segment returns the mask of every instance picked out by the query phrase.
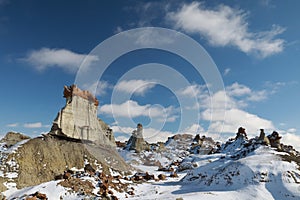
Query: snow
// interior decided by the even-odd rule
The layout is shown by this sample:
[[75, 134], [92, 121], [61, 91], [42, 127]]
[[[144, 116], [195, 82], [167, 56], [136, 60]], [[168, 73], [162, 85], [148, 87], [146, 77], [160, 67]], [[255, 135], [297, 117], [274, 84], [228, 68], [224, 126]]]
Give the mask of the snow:
[[18, 177], [18, 173], [16, 172], [8, 172], [10, 173], [5, 173], [5, 177], [10, 179], [17, 178]]
[[36, 186], [24, 188], [20, 190], [9, 190], [3, 193], [7, 197], [7, 199], [11, 199], [20, 197], [32, 194], [38, 191], [47, 195], [48, 199], [51, 200], [60, 199], [61, 196], [65, 198], [64, 199], [65, 199], [66, 194], [68, 198], [67, 199], [76, 199], [75, 197], [78, 195], [73, 195], [69, 193], [68, 192], [65, 188], [56, 184], [60, 181], [51, 181]]
[[[162, 173], [168, 176], [166, 180], [157, 182], [153, 180], [139, 184], [133, 183], [129, 181], [121, 180], [134, 188], [134, 195], [128, 197], [133, 200], [162, 199], [166, 200], [179, 198], [192, 200], [205, 199], [210, 200], [214, 199], [231, 200], [249, 199], [272, 200], [287, 199], [296, 200], [300, 199], [300, 176], [299, 165], [293, 161], [290, 162], [282, 160], [282, 156], [287, 156], [288, 154], [284, 152], [279, 152], [273, 148], [254, 143], [242, 139], [238, 139], [222, 145], [220, 152], [208, 155], [191, 154], [185, 149], [189, 141], [185, 141], [181, 144], [177, 141], [169, 139], [164, 152], [156, 151], [136, 153], [120, 149], [117, 150], [123, 158], [139, 171], [148, 172], [156, 177]], [[38, 191], [47, 195], [49, 200], [61, 198], [71, 200], [84, 199], [84, 196], [80, 196], [57, 184], [60, 181], [52, 181], [38, 185], [17, 190], [15, 183], [7, 182], [4, 184], [10, 189], [3, 193], [9, 199], [18, 198]], [[177, 170], [178, 178], [169, 178], [170, 172], [166, 172], [158, 171], [158, 166], [149, 165], [150, 160], [152, 164], [157, 161], [165, 166], [177, 160], [182, 161], [180, 166], [172, 166]], [[7, 173], [1, 174], [0, 175], [10, 178], [17, 178], [17, 173]], [[127, 199], [125, 193], [119, 193], [113, 190], [118, 199]], [[82, 177], [83, 180], [88, 180], [97, 186], [97, 181], [89, 176]], [[95, 187], [94, 194], [99, 191], [99, 187]], [[180, 167], [188, 169], [179, 172]], [[118, 172], [110, 171], [114, 175], [118, 175]], [[84, 169], [74, 169], [73, 170], [81, 171]], [[12, 166], [16, 164], [11, 161]]]

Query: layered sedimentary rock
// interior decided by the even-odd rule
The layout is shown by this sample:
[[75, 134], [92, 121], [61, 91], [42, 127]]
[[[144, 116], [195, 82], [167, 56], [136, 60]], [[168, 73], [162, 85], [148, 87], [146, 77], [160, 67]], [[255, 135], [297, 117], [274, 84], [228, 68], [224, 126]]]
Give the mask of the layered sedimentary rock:
[[102, 120], [98, 119], [97, 114], [97, 108], [99, 104], [97, 98], [92, 95], [89, 91], [80, 90], [76, 85], [68, 86], [64, 86], [64, 96], [66, 99], [66, 103], [65, 107], [61, 109], [54, 121], [51, 129], [50, 134], [59, 136], [63, 136], [76, 139], [92, 141], [99, 144], [105, 144], [114, 146], [115, 144], [113, 133], [111, 129]]

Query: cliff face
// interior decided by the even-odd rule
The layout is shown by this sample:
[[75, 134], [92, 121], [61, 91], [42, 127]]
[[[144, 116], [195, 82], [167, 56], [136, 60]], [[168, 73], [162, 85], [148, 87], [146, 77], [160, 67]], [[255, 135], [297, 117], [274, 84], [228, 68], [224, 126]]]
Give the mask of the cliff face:
[[97, 114], [98, 100], [91, 94], [87, 91], [83, 91], [78, 88], [74, 85], [67, 87], [65, 85], [64, 96], [66, 99], [66, 103], [65, 107], [61, 109], [54, 121], [51, 129], [50, 134], [54, 135], [67, 137], [76, 139], [93, 141], [98, 144], [103, 144], [108, 145], [115, 146], [114, 136], [112, 130], [102, 120], [98, 119]]

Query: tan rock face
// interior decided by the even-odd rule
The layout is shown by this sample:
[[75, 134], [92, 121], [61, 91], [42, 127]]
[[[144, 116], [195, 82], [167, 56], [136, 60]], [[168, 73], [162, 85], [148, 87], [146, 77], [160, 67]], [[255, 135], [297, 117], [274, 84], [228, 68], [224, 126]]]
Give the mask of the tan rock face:
[[116, 151], [114, 147], [101, 145], [99, 146], [91, 144], [86, 144], [64, 140], [53, 137], [44, 137], [42, 138], [35, 138], [30, 140], [21, 146], [13, 156], [14, 156], [19, 167], [18, 172], [18, 176], [16, 180], [17, 186], [19, 188], [35, 185], [55, 179], [56, 176], [73, 167], [75, 167], [79, 169], [85, 167], [84, 163], [86, 159], [91, 163], [95, 163], [95, 159], [105, 173], [109, 173], [109, 168], [122, 172], [127, 172], [131, 169], [119, 155]]
[[54, 121], [51, 129], [50, 134], [55, 135], [64, 136], [77, 139], [86, 140], [92, 141], [98, 144], [104, 144], [108, 145], [115, 146], [114, 136], [112, 130], [102, 120], [98, 119], [97, 115], [97, 111], [98, 101], [92, 94], [87, 91], [83, 91], [78, 88], [74, 85], [67, 87], [65, 85], [64, 96], [66, 99], [66, 103], [65, 107], [61, 109]]

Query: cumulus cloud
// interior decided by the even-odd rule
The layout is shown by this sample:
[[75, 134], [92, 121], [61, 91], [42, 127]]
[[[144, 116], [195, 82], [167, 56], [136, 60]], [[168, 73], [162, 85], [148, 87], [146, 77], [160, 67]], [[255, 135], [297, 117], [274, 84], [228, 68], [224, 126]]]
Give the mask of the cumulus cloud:
[[192, 124], [191, 126], [184, 128], [186, 129], [182, 132], [184, 133], [194, 135], [205, 132], [205, 129], [198, 124]]
[[149, 117], [152, 119], [155, 118], [161, 122], [162, 118], [166, 120], [167, 121], [173, 121], [174, 113], [176, 109], [173, 106], [165, 107], [157, 105], [145, 104], [147, 105], [139, 105], [137, 101], [129, 100], [121, 104], [106, 104], [100, 107], [99, 110], [100, 113], [111, 115], [115, 117], [124, 117], [131, 118], [138, 117], [142, 116]]
[[16, 127], [20, 125], [17, 123], [11, 123], [13, 124], [8, 124], [5, 126], [10, 127]]
[[296, 134], [296, 129], [292, 130], [288, 130], [285, 134], [282, 134], [282, 138], [281, 141], [282, 143], [287, 145], [291, 145], [298, 151], [300, 151], [300, 136]]
[[[205, 130], [199, 124], [195, 124], [190, 127], [188, 127], [185, 131], [190, 133], [203, 132], [207, 134], [214, 135], [221, 133], [231, 133], [235, 131], [240, 126], [246, 127], [248, 133], [252, 134], [254, 136], [258, 132], [261, 127], [267, 130], [273, 130], [274, 126], [272, 122], [259, 116], [255, 114], [249, 113], [243, 109], [248, 106], [249, 101], [258, 101], [267, 98], [267, 94], [264, 93], [264, 91], [259, 91], [253, 90], [246, 86], [238, 83], [234, 83], [231, 85], [227, 86], [225, 91], [219, 91], [213, 94], [208, 94], [208, 89], [201, 85], [193, 85], [182, 89], [180, 95], [192, 95], [197, 96], [200, 107], [200, 117], [203, 122], [209, 122], [209, 127]], [[200, 130], [196, 130], [197, 127]]]
[[242, 97], [246, 100], [244, 101], [257, 101], [255, 102], [261, 101], [267, 99], [268, 95], [274, 92], [269, 92], [269, 93], [265, 90], [260, 90], [256, 91], [252, 90], [248, 87], [242, 84], [236, 82], [231, 85], [226, 87], [226, 91], [229, 96], [234, 97]]
[[191, 96], [198, 97], [203, 94], [206, 93], [206, 86], [204, 85], [192, 84], [194, 85], [190, 85], [182, 89], [177, 93], [184, 96]]
[[257, 134], [260, 128], [263, 128], [267, 130], [273, 130], [274, 128], [272, 121], [265, 119], [262, 118], [254, 114], [244, 111], [240, 109], [227, 109], [229, 110], [225, 110], [225, 114], [224, 116], [222, 111], [213, 111], [216, 117], [212, 119], [210, 117], [211, 115], [210, 110], [206, 110], [202, 115], [205, 120], [211, 120], [210, 131], [219, 133], [226, 132], [224, 133], [229, 133], [237, 130], [238, 127], [241, 126], [246, 128], [248, 133], [253, 136]]
[[38, 122], [34, 123], [25, 123], [24, 126], [26, 128], [39, 128], [43, 127], [42, 123], [41, 122]]
[[32, 123], [25, 123], [23, 126], [23, 127], [28, 128], [49, 128], [52, 126], [48, 125], [44, 125], [40, 122], [36, 122]]
[[255, 54], [261, 57], [266, 57], [283, 51], [285, 40], [276, 38], [280, 34], [286, 30], [278, 25], [273, 25], [271, 30], [259, 32], [251, 32], [249, 29], [249, 23], [246, 21], [249, 14], [242, 10], [232, 8], [223, 4], [214, 9], [206, 8], [203, 3], [193, 2], [188, 4], [184, 4], [179, 10], [167, 13], [167, 20], [171, 22], [174, 26], [176, 28], [186, 31], [187, 33], [198, 34], [203, 38], [205, 38], [212, 46], [233, 46], [248, 54]]
[[117, 84], [114, 89], [118, 91], [120, 91], [126, 93], [139, 95], [143, 95], [152, 88], [155, 87], [155, 82], [147, 80], [139, 80], [135, 79], [137, 80], [123, 80], [117, 83]]
[[[245, 99], [253, 93], [244, 88], [236, 87], [240, 89], [235, 91], [230, 95], [221, 91], [213, 95], [209, 98], [212, 103], [213, 107], [207, 107], [201, 114], [202, 119], [206, 120], [211, 122], [209, 129], [211, 131], [220, 133], [224, 132], [226, 133], [234, 131], [240, 126], [246, 127], [249, 133], [256, 134], [260, 128], [270, 129], [274, 129], [274, 126], [272, 122], [257, 115], [245, 111], [242, 109], [248, 105], [243, 100], [239, 100], [233, 97], [238, 96], [244, 96]], [[226, 107], [223, 107], [225, 103]]]
[[21, 60], [26, 62], [33, 66], [36, 70], [41, 71], [42, 71], [48, 68], [52, 68], [54, 67], [63, 69], [70, 73], [75, 73], [79, 68], [82, 62], [85, 61], [86, 65], [88, 66], [93, 62], [98, 60], [98, 57], [93, 55], [82, 54], [76, 53], [66, 49], [59, 49], [41, 48], [42, 49], [29, 51], [26, 57], [21, 59]]
[[106, 81], [98, 81], [92, 84], [88, 84], [88, 83], [84, 85], [82, 85], [82, 89], [87, 90], [91, 92], [95, 93], [95, 96], [101, 96], [106, 94], [108, 89], [112, 89], [113, 87], [113, 85], [112, 85]]

